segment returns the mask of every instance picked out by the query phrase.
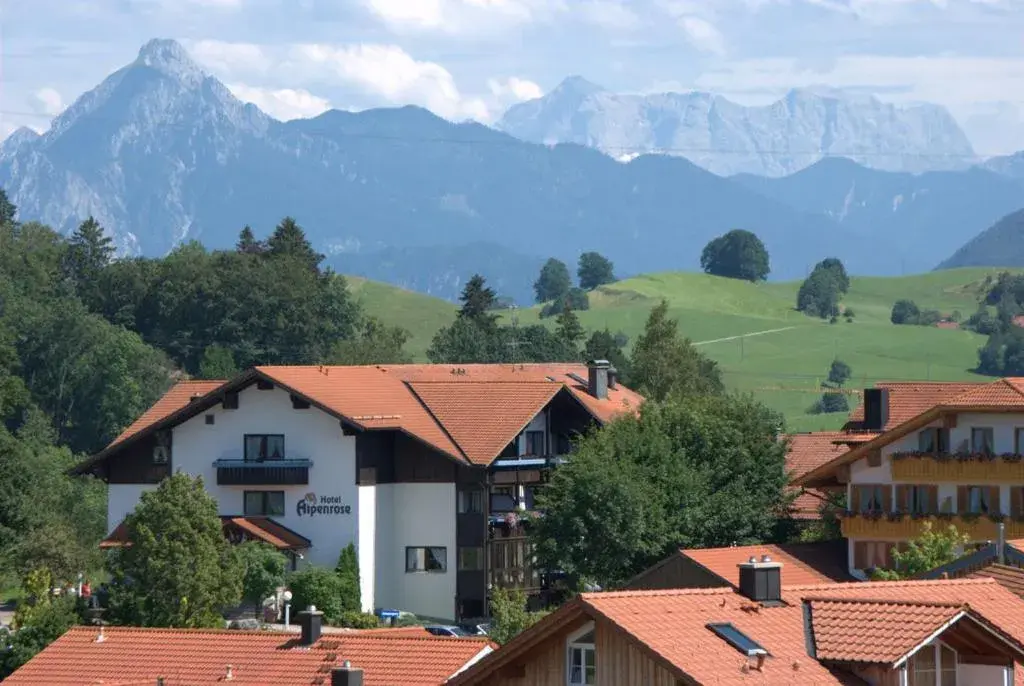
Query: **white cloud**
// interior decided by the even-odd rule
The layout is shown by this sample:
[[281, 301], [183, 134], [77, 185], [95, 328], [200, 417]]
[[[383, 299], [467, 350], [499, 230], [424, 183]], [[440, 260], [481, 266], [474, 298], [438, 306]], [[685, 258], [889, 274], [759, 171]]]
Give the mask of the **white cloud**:
[[531, 81], [514, 77], [503, 80], [491, 79], [487, 82], [493, 96], [503, 101], [519, 102], [543, 97], [543, 91], [539, 85]]
[[615, 31], [623, 31], [636, 29], [643, 24], [639, 15], [626, 4], [618, 0], [590, 0], [580, 3], [575, 9], [585, 21], [603, 28]]
[[62, 97], [59, 92], [52, 88], [48, 87], [44, 87], [34, 92], [30, 99], [34, 111], [49, 116], [55, 116], [61, 112], [65, 106]]
[[211, 71], [220, 75], [235, 76], [239, 74], [264, 74], [272, 67], [273, 62], [260, 45], [249, 43], [237, 43], [212, 40], [202, 40], [193, 42], [186, 42], [185, 45], [193, 59]]
[[332, 108], [330, 102], [325, 98], [314, 95], [307, 90], [299, 89], [275, 89], [256, 87], [243, 84], [228, 84], [229, 90], [242, 101], [252, 103], [271, 116], [282, 121], [316, 116]]
[[393, 105], [419, 104], [446, 118], [453, 119], [472, 118], [487, 122], [493, 115], [482, 98], [464, 97], [459, 90], [451, 73], [441, 65], [433, 62], [416, 60], [397, 45], [361, 44], [346, 46], [335, 46], [316, 44], [307, 44], [293, 47], [292, 56], [309, 64], [319, 66], [337, 79]]
[[699, 50], [721, 55], [725, 53], [725, 41], [718, 29], [708, 20], [695, 16], [690, 15], [679, 18], [679, 24], [691, 44]]
[[556, 7], [558, 2], [539, 0], [362, 0], [367, 9], [391, 28], [400, 31], [429, 31], [453, 34], [486, 32], [499, 28], [520, 25], [531, 21], [547, 11]]

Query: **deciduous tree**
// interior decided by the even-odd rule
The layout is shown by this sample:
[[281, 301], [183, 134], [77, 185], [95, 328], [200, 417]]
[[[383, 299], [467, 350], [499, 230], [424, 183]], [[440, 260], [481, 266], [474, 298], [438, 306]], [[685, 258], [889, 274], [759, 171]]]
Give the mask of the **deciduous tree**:
[[700, 395], [722, 392], [723, 388], [720, 372], [715, 362], [698, 351], [689, 340], [680, 335], [676, 320], [669, 318], [667, 301], [663, 300], [650, 312], [643, 334], [638, 338], [634, 347], [630, 375], [631, 383], [649, 398], [661, 401], [672, 395]]
[[412, 358], [404, 349], [404, 345], [409, 339], [409, 332], [399, 326], [388, 326], [375, 316], [368, 316], [363, 318], [354, 337], [337, 341], [332, 349], [327, 361], [331, 364], [346, 365], [399, 364], [412, 363]]
[[491, 610], [491, 618], [489, 638], [500, 645], [504, 645], [520, 633], [541, 619], [546, 613], [528, 611], [526, 597], [523, 591], [516, 589], [495, 588], [492, 593], [490, 606]]
[[906, 549], [902, 551], [895, 547], [891, 550], [895, 569], [889, 570], [875, 570], [875, 576], [880, 579], [889, 580], [908, 579], [953, 561], [960, 557], [960, 551], [969, 541], [969, 536], [951, 525], [944, 530], [934, 530], [930, 520], [922, 523], [922, 530], [919, 536], [908, 541]]
[[764, 245], [756, 235], [746, 230], [735, 229], [709, 242], [702, 251], [701, 267], [707, 274], [756, 282], [766, 279], [770, 272], [769, 255]]
[[226, 380], [234, 378], [239, 372], [234, 360], [233, 354], [229, 348], [218, 344], [213, 344], [206, 347], [199, 368], [198, 378], [210, 380]]
[[615, 281], [613, 262], [597, 252], [585, 252], [580, 256], [577, 273], [580, 289], [590, 290]]
[[284, 585], [286, 574], [287, 560], [281, 552], [263, 542], [250, 541], [237, 546], [237, 552], [243, 573], [242, 586], [242, 598], [258, 611], [263, 601], [272, 596], [279, 587]]
[[537, 302], [542, 303], [555, 300], [567, 294], [572, 286], [571, 278], [567, 267], [565, 263], [555, 258], [550, 258], [543, 266], [534, 287]]
[[135, 510], [127, 516], [124, 523], [131, 545], [116, 552], [111, 561], [111, 614], [119, 623], [140, 626], [197, 628], [220, 626], [223, 619], [220, 611], [241, 601], [243, 573], [237, 555], [224, 536], [216, 502], [205, 489], [202, 478], [179, 472], [167, 478], [153, 491], [143, 493]]

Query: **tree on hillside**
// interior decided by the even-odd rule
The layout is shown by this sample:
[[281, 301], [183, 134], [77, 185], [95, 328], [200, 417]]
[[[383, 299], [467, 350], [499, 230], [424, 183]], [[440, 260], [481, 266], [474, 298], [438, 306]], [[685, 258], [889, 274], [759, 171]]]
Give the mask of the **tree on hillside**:
[[313, 271], [317, 271], [324, 257], [313, 249], [302, 228], [290, 217], [285, 217], [277, 226], [267, 242], [268, 253], [273, 257], [290, 256], [309, 266]]
[[828, 382], [836, 387], [841, 387], [850, 379], [852, 372], [851, 368], [848, 364], [837, 358], [831, 363], [828, 376]]
[[534, 523], [531, 533], [541, 566], [564, 570], [576, 589], [589, 582], [612, 589], [679, 547], [710, 547], [757, 542], [769, 536], [787, 503], [786, 443], [775, 438], [783, 418], [748, 397], [719, 395], [646, 402], [637, 416], [624, 416], [579, 440], [570, 462], [555, 471], [539, 498], [539, 509], [545, 514]]
[[578, 351], [580, 342], [585, 336], [585, 332], [578, 318], [573, 310], [566, 308], [557, 318], [557, 323], [556, 334], [572, 351]]
[[916, 324], [920, 317], [920, 310], [914, 301], [906, 299], [901, 299], [896, 301], [893, 306], [890, 319], [892, 323], [897, 325], [910, 324]]
[[581, 288], [573, 287], [568, 290], [565, 294], [544, 305], [541, 310], [540, 315], [541, 319], [560, 314], [563, 310], [570, 309], [576, 311], [584, 311], [589, 310], [590, 305], [588, 292]]
[[249, 541], [238, 546], [237, 551], [240, 564], [243, 571], [242, 586], [242, 599], [252, 605], [257, 614], [264, 600], [274, 595], [277, 589], [284, 585], [288, 560], [281, 552], [266, 543], [255, 541]]
[[435, 335], [427, 351], [427, 358], [434, 363], [462, 364], [477, 363], [486, 363], [495, 361], [496, 326], [483, 327], [470, 317], [458, 317], [451, 325], [441, 328]]
[[668, 317], [668, 303], [663, 299], [650, 313], [644, 331], [638, 338], [634, 347], [630, 375], [632, 385], [650, 399], [661, 401], [673, 395], [700, 395], [723, 392], [723, 385], [720, 372], [715, 362], [698, 351], [689, 340], [680, 335], [677, 321]]
[[262, 254], [267, 250], [267, 246], [265, 242], [256, 239], [250, 226], [246, 225], [241, 231], [236, 246], [236, 251], [243, 254]]
[[712, 240], [704, 247], [701, 257], [701, 267], [706, 273], [718, 276], [745, 280], [754, 282], [765, 280], [770, 272], [768, 252], [759, 238], [750, 231], [736, 229]]
[[200, 364], [197, 377], [201, 379], [214, 380], [226, 380], [231, 379], [238, 375], [239, 371], [235, 363], [233, 355], [229, 348], [217, 344], [213, 344], [205, 348]]
[[96, 292], [99, 287], [99, 278], [102, 271], [111, 261], [115, 253], [112, 239], [106, 235], [102, 227], [91, 215], [78, 226], [69, 238], [63, 268], [66, 278], [74, 285], [75, 291], [88, 306], [100, 301], [102, 296]]
[[598, 287], [615, 281], [613, 262], [597, 252], [586, 252], [580, 255], [577, 274], [579, 281], [579, 287], [585, 290], [592, 290]]
[[327, 360], [328, 364], [345, 365], [401, 364], [412, 362], [412, 357], [405, 351], [404, 346], [411, 336], [404, 328], [388, 326], [376, 317], [368, 316], [363, 319], [355, 337], [338, 341], [332, 349]]
[[495, 325], [499, 316], [493, 313], [497, 299], [495, 291], [486, 285], [486, 280], [479, 274], [474, 274], [467, 282], [459, 298], [461, 305], [457, 317], [468, 319], [485, 328], [489, 328]]
[[10, 200], [5, 189], [0, 188], [0, 225], [14, 222], [17, 214], [17, 207]]
[[126, 533], [131, 545], [115, 552], [111, 560], [111, 616], [118, 623], [136, 626], [187, 628], [222, 626], [221, 608], [233, 606], [241, 600], [243, 574], [236, 553], [224, 536], [216, 502], [206, 491], [201, 477], [194, 478], [182, 472], [178, 472], [162, 481], [155, 491], [143, 493], [137, 508], [125, 518]]
[[895, 547], [891, 550], [895, 569], [887, 570], [875, 570], [875, 578], [882, 580], [891, 580], [910, 579], [922, 573], [927, 572], [953, 561], [959, 558], [961, 549], [970, 542], [969, 536], [958, 531], [956, 527], [951, 525], [943, 531], [935, 531], [930, 520], [922, 523], [922, 530], [918, 537], [908, 541], [906, 550], [901, 551]]
[[821, 397], [810, 410], [811, 414], [822, 413], [849, 412], [849, 406], [846, 394], [841, 391], [847, 380], [851, 377], [852, 371], [849, 365], [838, 359], [836, 359], [831, 363], [827, 379], [822, 385], [824, 391]]
[[849, 278], [844, 267], [838, 258], [828, 258], [818, 263], [802, 284], [797, 294], [797, 309], [809, 315], [824, 318], [833, 317], [839, 315], [839, 303], [842, 296], [849, 289]]
[[537, 280], [534, 284], [534, 288], [537, 302], [542, 303], [555, 300], [567, 294], [572, 286], [570, 274], [568, 269], [564, 262], [551, 257], [543, 266]]
[[630, 372], [630, 361], [623, 349], [625, 342], [624, 335], [616, 336], [607, 329], [594, 331], [583, 347], [583, 359], [588, 360], [608, 360], [617, 371], [619, 380], [626, 385], [631, 385]]

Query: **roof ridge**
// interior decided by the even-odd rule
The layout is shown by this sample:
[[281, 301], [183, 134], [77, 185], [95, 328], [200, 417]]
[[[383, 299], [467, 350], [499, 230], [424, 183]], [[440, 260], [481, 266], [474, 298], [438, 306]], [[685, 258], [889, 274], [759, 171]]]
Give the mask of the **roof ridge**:
[[781, 590], [793, 592], [818, 589], [839, 587], [848, 588], [859, 588], [878, 587], [893, 588], [916, 587], [934, 585], [969, 585], [998, 583], [988, 578], [958, 578], [956, 579], [909, 579], [894, 581], [867, 581], [854, 584], [839, 582], [816, 584], [783, 585]]
[[968, 602], [928, 600], [914, 600], [903, 598], [890, 599], [834, 596], [807, 596], [802, 598], [803, 603], [827, 602], [857, 604], [873, 604], [924, 607], [940, 607], [952, 609], [971, 609]]
[[702, 588], [656, 589], [585, 592], [579, 595], [586, 600], [606, 598], [650, 597], [669, 596], [714, 595], [730, 595], [738, 593], [731, 585], [726, 587]]
[[[299, 640], [300, 634], [296, 632], [275, 630], [241, 630], [225, 628], [204, 628], [116, 626], [102, 626], [102, 633], [108, 637], [111, 633], [132, 633], [194, 635], [226, 635], [244, 637], [258, 637], [270, 639], [278, 639], [289, 636], [292, 640]], [[336, 640], [340, 638], [356, 638], [460, 643], [464, 643], [468, 640], [479, 642], [490, 641], [486, 636], [471, 636], [457, 637], [428, 635], [398, 635], [388, 632], [400, 630], [411, 630], [423, 627], [381, 627], [374, 629], [351, 629], [345, 632], [322, 633], [317, 643], [306, 647], [315, 648], [320, 642]], [[99, 634], [99, 628], [91, 625], [72, 626], [69, 632]]]

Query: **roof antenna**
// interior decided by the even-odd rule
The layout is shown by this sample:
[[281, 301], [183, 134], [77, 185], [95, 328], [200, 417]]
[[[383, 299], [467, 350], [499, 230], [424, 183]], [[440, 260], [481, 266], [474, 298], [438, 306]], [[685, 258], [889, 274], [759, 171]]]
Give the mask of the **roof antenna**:
[[518, 337], [518, 325], [519, 323], [517, 311], [517, 306], [514, 302], [509, 305], [512, 337], [507, 344], [511, 350], [511, 362], [513, 369], [517, 363], [518, 353], [518, 348], [521, 344]]

